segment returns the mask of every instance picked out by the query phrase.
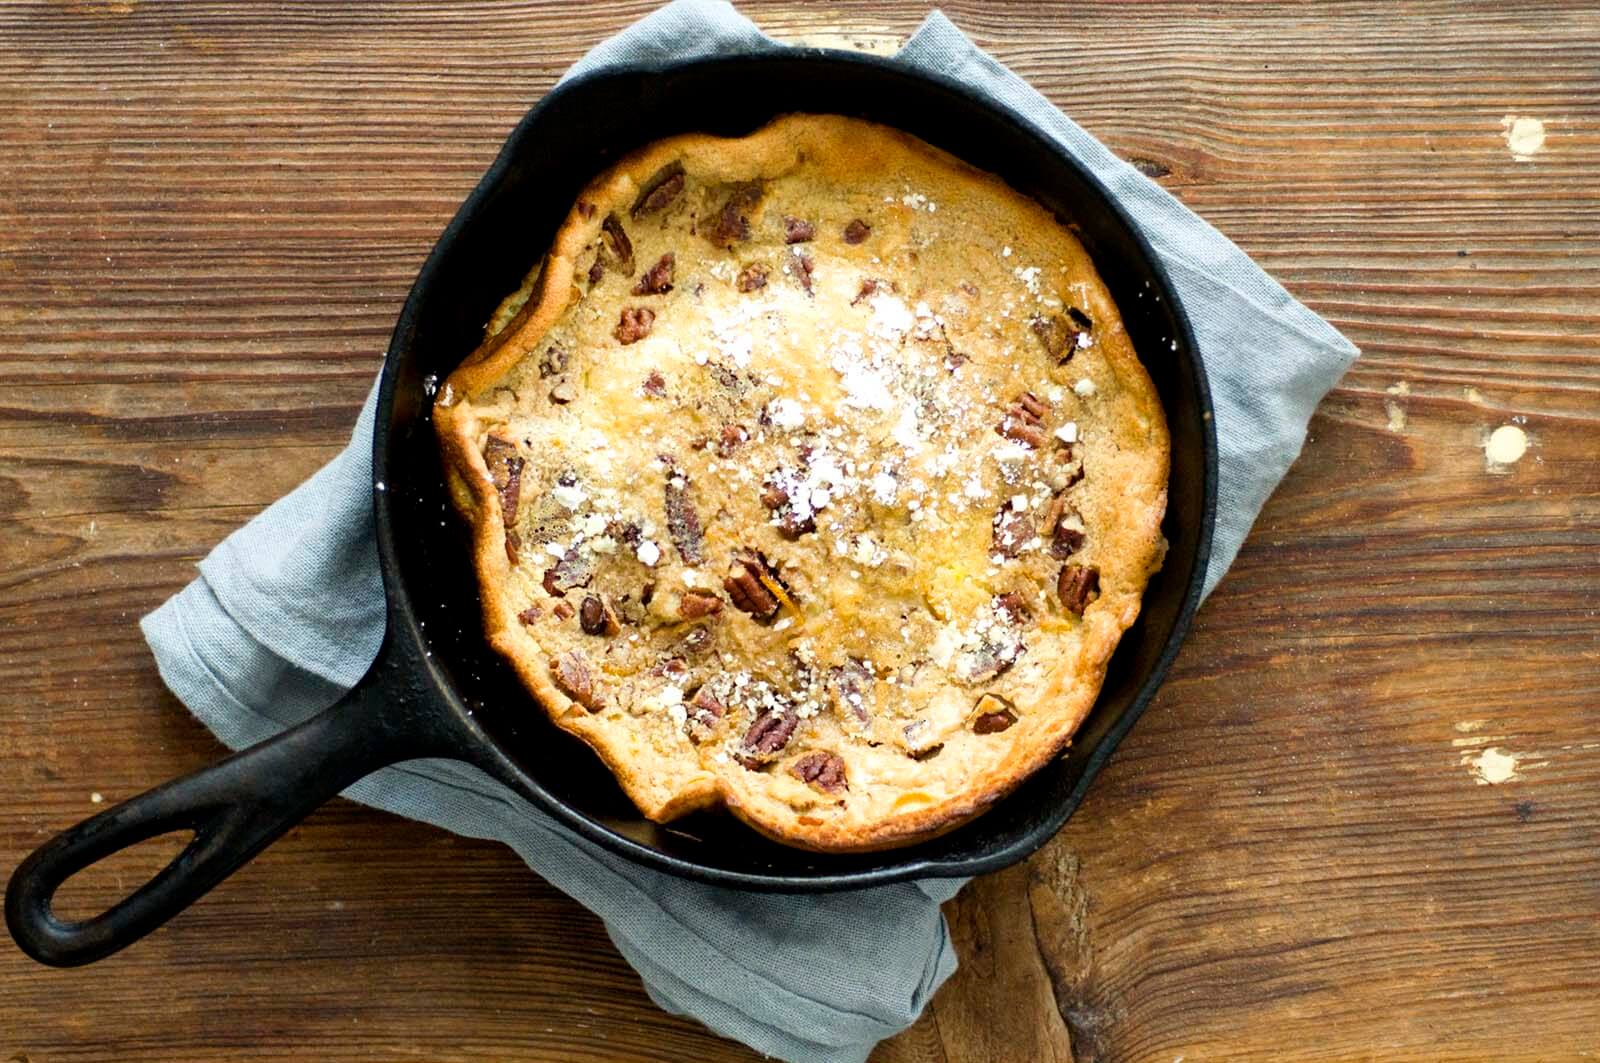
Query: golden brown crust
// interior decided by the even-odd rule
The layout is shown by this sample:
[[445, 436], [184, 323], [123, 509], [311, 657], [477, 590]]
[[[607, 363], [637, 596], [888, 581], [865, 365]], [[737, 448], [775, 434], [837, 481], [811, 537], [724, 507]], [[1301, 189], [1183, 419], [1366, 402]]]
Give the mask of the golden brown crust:
[[[1160, 561], [1169, 442], [1157, 396], [1082, 245], [1043, 209], [998, 181], [903, 133], [843, 117], [793, 115], [737, 140], [693, 134], [656, 143], [624, 159], [585, 188], [531, 279], [495, 314], [490, 335], [441, 388], [434, 411], [454, 499], [471, 525], [487, 635], [558, 724], [592, 746], [646, 815], [661, 821], [719, 802], [770, 838], [814, 850], [868, 850], [912, 843], [966, 823], [1059, 753], [1094, 703], [1109, 658]], [[676, 650], [699, 627], [716, 646], [698, 657]], [[839, 693], [864, 686], [870, 708]], [[872, 496], [888, 475], [894, 502]]]

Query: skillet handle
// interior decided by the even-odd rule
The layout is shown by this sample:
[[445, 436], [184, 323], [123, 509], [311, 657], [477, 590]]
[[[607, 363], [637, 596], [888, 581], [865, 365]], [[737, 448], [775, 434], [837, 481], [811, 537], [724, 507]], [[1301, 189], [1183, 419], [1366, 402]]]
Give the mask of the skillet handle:
[[[101, 813], [54, 837], [29, 856], [13, 873], [5, 898], [6, 923], [19, 946], [33, 959], [59, 968], [83, 965], [111, 955], [164, 924], [345, 787], [385, 765], [425, 756], [461, 756], [466, 746], [416, 680], [387, 637], [374, 665], [356, 687], [326, 710], [285, 732], [181, 779], [171, 781]], [[192, 841], [161, 872], [103, 913], [81, 921], [64, 922], [52, 913], [53, 895], [68, 878], [92, 864], [141, 841], [180, 829], [195, 832]]]

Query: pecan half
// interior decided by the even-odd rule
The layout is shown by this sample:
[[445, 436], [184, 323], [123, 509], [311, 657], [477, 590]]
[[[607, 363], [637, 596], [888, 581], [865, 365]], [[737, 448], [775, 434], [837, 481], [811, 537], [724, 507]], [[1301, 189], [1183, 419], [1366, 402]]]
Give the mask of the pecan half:
[[707, 590], [691, 589], [683, 593], [679, 598], [678, 616], [684, 620], [692, 620], [719, 614], [723, 606], [722, 599], [713, 592]]
[[763, 577], [777, 583], [776, 575], [761, 554], [752, 551], [740, 555], [733, 561], [723, 586], [735, 606], [759, 620], [769, 621], [777, 614], [780, 604], [779, 600], [769, 587]]
[[762, 192], [760, 184], [754, 182], [738, 185], [732, 190], [707, 234], [711, 243], [725, 249], [730, 248], [736, 243], [749, 239], [750, 233], [749, 215], [760, 199]]
[[704, 562], [703, 533], [701, 523], [688, 494], [688, 480], [682, 472], [669, 468], [664, 490], [664, 504], [669, 534], [684, 563], [691, 566]]
[[621, 311], [618, 324], [613, 331], [614, 337], [623, 345], [629, 345], [649, 336], [656, 316], [652, 309], [642, 308], [626, 308]]
[[1057, 592], [1062, 605], [1071, 613], [1081, 616], [1087, 606], [1099, 597], [1099, 575], [1097, 567], [1067, 564], [1060, 571], [1057, 582]]
[[829, 751], [813, 751], [798, 758], [789, 768], [790, 774], [814, 788], [829, 794], [836, 794], [848, 790], [846, 778], [846, 766], [839, 754]]
[[589, 595], [584, 598], [579, 610], [580, 627], [587, 634], [599, 636], [614, 636], [620, 632], [620, 625], [615, 612], [610, 603], [597, 596]]
[[707, 686], [702, 685], [685, 704], [685, 729], [692, 741], [697, 744], [709, 738], [726, 715], [726, 706]]
[[993, 552], [1007, 558], [1016, 558], [1037, 535], [1032, 515], [1026, 510], [1014, 510], [1009, 502], [1003, 503], [993, 518], [991, 548]]
[[769, 272], [767, 266], [759, 263], [752, 263], [741, 270], [736, 279], [736, 289], [743, 294], [765, 288], [768, 282]]
[[632, 289], [632, 295], [648, 295], [663, 294], [672, 291], [675, 267], [675, 253], [670, 251], [663, 254], [657, 262], [646, 271]]
[[1005, 412], [996, 430], [1000, 435], [1036, 449], [1046, 444], [1049, 438], [1042, 426], [1042, 419], [1049, 411], [1049, 405], [1031, 393], [1025, 391], [1015, 399]]
[[735, 757], [741, 764], [752, 770], [772, 760], [788, 744], [798, 725], [798, 716], [789, 708], [769, 710], [756, 718], [742, 740], [740, 748]]
[[483, 456], [491, 479], [498, 493], [505, 527], [509, 530], [515, 524], [520, 496], [520, 483], [525, 461], [518, 453], [515, 443], [496, 435], [489, 435], [484, 441]]
[[617, 216], [613, 213], [608, 215], [602, 223], [600, 238], [601, 253], [596, 262], [603, 261], [625, 276], [632, 276], [635, 268], [633, 247], [631, 241]]
[[995, 695], [985, 694], [976, 704], [972, 725], [974, 733], [981, 735], [998, 733], [1008, 729], [1017, 722], [1017, 717], [1010, 703]]
[[815, 227], [811, 222], [790, 216], [784, 217], [785, 244], [792, 244], [808, 242], [815, 238]]
[[644, 185], [630, 211], [631, 215], [636, 217], [653, 213], [663, 210], [681, 195], [686, 182], [682, 162], [674, 161], [659, 171]]
[[855, 218], [847, 224], [843, 232], [844, 241], [851, 245], [857, 245], [863, 242], [871, 232], [871, 227], [866, 222], [859, 218]]
[[550, 671], [555, 685], [570, 698], [592, 713], [597, 712], [604, 706], [604, 702], [595, 686], [590, 668], [585, 657], [577, 651], [567, 651], [550, 663]]
[[564, 373], [570, 361], [570, 352], [560, 345], [552, 344], [541, 357], [538, 364], [540, 379], [544, 379]]

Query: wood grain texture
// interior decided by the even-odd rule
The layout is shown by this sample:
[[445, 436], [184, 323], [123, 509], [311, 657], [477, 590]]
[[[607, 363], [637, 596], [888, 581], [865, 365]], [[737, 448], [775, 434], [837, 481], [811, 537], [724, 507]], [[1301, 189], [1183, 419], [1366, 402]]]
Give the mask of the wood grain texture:
[[[914, 1028], [877, 1050], [875, 1063], [1060, 1060], [1558, 1060], [1600, 1055], [1600, 19], [1592, 3], [1039, 4], [962, 2], [944, 9], [983, 46], [1220, 228], [1364, 349], [1364, 357], [1318, 411], [1306, 449], [1197, 625], [1167, 685], [1063, 834], [1027, 865], [977, 884], [949, 907], [964, 967]], [[211, 545], [323, 463], [345, 440], [407, 287], [433, 240], [519, 116], [585, 48], [650, 9], [650, 3], [269, 5], [86, 1], [0, 4], [0, 597], [0, 868], [94, 808], [214, 759], [219, 747], [162, 688], [134, 622], [185, 582]], [[320, 812], [201, 904], [133, 950], [80, 972], [46, 971], [0, 948], [0, 1060], [54, 1061], [379, 1060], [753, 1060], [753, 1054], [653, 1008], [597, 922], [502, 850], [339, 802]], [[884, 49], [916, 27], [920, 3], [742, 4], [772, 33]], [[1528, 433], [1529, 453], [1504, 470], [1486, 466], [1486, 434], [1514, 421]], [[150, 854], [132, 854], [76, 889], [76, 904], [133, 882]], [[1548, 140], [1530, 160], [1512, 158], [1501, 120], [1538, 117]], [[1490, 786], [1473, 769], [1488, 748], [1515, 758], [1515, 775]]]

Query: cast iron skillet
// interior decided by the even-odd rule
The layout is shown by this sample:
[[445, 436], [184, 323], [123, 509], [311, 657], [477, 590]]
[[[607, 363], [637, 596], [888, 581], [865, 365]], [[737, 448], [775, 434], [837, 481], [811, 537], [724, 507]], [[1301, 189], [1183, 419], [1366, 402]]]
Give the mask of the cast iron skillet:
[[[453, 758], [473, 763], [579, 834], [650, 868], [722, 886], [792, 892], [841, 890], [922, 877], [968, 876], [1005, 867], [1035, 851], [1060, 828], [1157, 688], [1197, 607], [1211, 536], [1216, 492], [1216, 453], [1207, 386], [1187, 321], [1152, 250], [1096, 180], [1024, 120], [945, 78], [909, 72], [881, 59], [824, 49], [637, 67], [581, 78], [558, 87], [525, 117], [435, 246], [404, 305], [383, 367], [373, 452], [377, 538], [388, 603], [388, 632], [374, 664], [356, 688], [324, 712], [273, 739], [99, 814], [47, 842], [16, 869], [6, 895], [7, 926], [25, 952], [44, 963], [67, 967], [95, 961], [131, 943], [186, 907], [333, 795], [378, 768], [421, 757]], [[688, 130], [740, 135], [789, 110], [854, 114], [906, 130], [1006, 179], [1079, 227], [1165, 404], [1173, 442], [1165, 566], [1148, 587], [1142, 616], [1117, 649], [1098, 703], [1068, 752], [971, 825], [909, 849], [828, 857], [770, 844], [724, 814], [702, 813], [663, 827], [641, 817], [588, 749], [550, 724], [481, 636], [479, 599], [462, 532], [447, 503], [429, 410], [432, 384], [472, 350], [496, 302], [517, 286], [583, 184], [621, 154], [653, 139]], [[62, 922], [50, 911], [53, 894], [71, 874], [134, 843], [171, 831], [192, 831], [194, 839], [163, 871], [102, 914], [80, 922]]]

